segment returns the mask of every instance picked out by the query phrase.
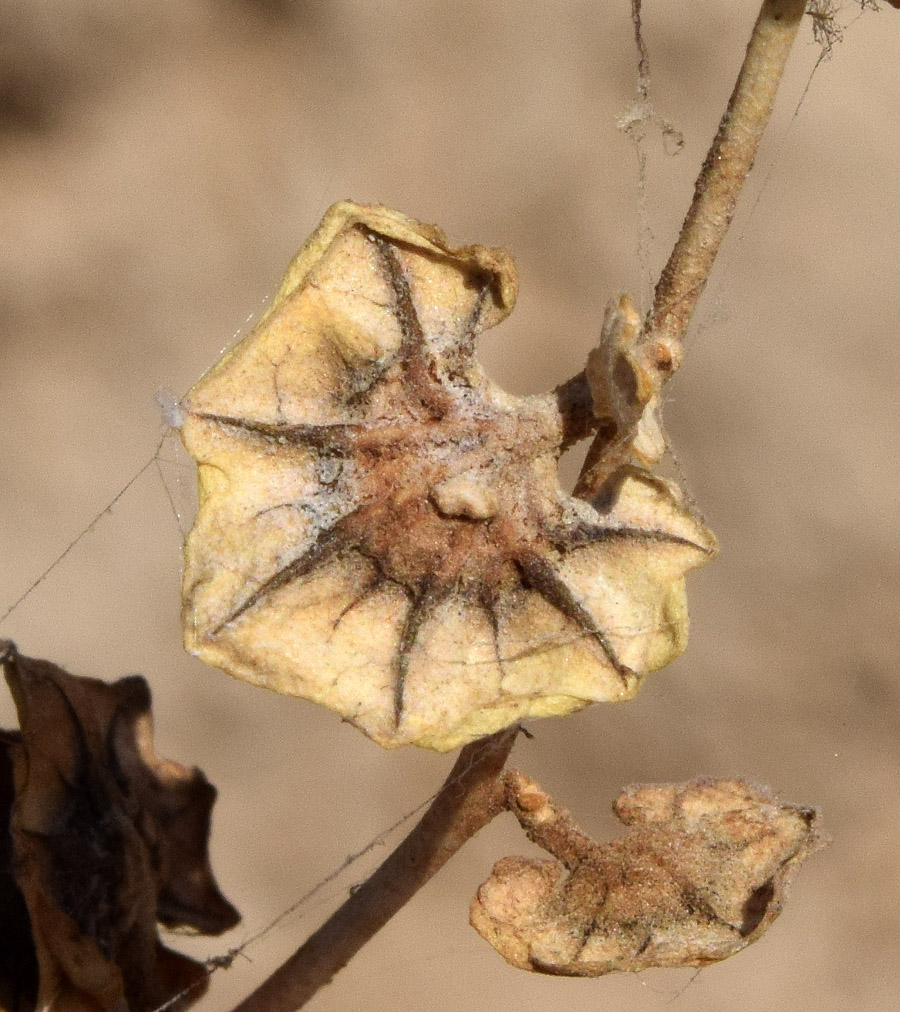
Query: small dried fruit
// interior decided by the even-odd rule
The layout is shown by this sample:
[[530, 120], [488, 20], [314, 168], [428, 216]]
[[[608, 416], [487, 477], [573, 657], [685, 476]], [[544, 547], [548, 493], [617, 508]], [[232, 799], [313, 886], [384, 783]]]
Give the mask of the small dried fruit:
[[[382, 207], [336, 204], [292, 264], [269, 311], [256, 329], [196, 384], [186, 399], [182, 438], [199, 467], [199, 514], [187, 544], [183, 592], [185, 643], [191, 653], [241, 679], [329, 706], [385, 747], [412, 743], [444, 751], [524, 718], [566, 713], [593, 702], [630, 699], [646, 673], [664, 665], [684, 648], [687, 624], [683, 575], [713, 554], [715, 541], [670, 486], [626, 464], [628, 446], [653, 442], [644, 409], [654, 407], [655, 390], [635, 390], [635, 406], [620, 389], [611, 422], [628, 422], [609, 447], [615, 463], [596, 462], [604, 478], [603, 497], [593, 505], [562, 492], [557, 477], [557, 457], [579, 427], [559, 394], [516, 397], [493, 385], [474, 358], [475, 337], [510, 313], [517, 290], [513, 263], [503, 251], [475, 246], [452, 249], [441, 232]], [[603, 401], [602, 378], [591, 387], [596, 404]]]
[[509, 804], [531, 839], [556, 856], [557, 860], [533, 860], [515, 856], [498, 862], [472, 902], [471, 925], [513, 966], [544, 973], [577, 976], [597, 976], [620, 970], [636, 971], [651, 967], [700, 966], [726, 958], [758, 939], [781, 912], [789, 882], [804, 859], [824, 844], [813, 809], [777, 802], [770, 792], [738, 780], [698, 780], [678, 785], [644, 785], [627, 788], [616, 801], [613, 811], [629, 829], [626, 837], [596, 845], [533, 783], [519, 773], [507, 773]]
[[190, 987], [190, 993], [169, 1008], [184, 1009], [205, 991], [206, 967], [160, 944], [156, 921], [215, 935], [235, 925], [240, 916], [217, 889], [209, 864], [207, 841], [215, 790], [200, 771], [158, 758], [153, 751], [149, 691], [143, 678], [134, 675], [111, 684], [70, 675], [53, 664], [20, 656], [10, 642], [0, 642], [0, 659], [20, 717], [20, 732], [2, 732], [0, 755], [4, 830], [0, 835], [0, 898], [7, 942], [0, 957], [0, 1008], [14, 1012], [53, 1008], [54, 1012], [150, 1012]]

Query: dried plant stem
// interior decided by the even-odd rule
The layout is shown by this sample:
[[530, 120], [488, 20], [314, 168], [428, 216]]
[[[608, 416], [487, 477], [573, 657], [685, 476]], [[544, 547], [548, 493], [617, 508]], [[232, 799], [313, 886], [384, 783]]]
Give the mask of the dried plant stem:
[[680, 359], [680, 344], [706, 283], [716, 255], [731, 222], [741, 189], [753, 164], [760, 140], [770, 117], [784, 69], [806, 5], [806, 0], [765, 0], [758, 16], [735, 87], [695, 186], [695, 193], [678, 240], [657, 284], [646, 330], [651, 342], [671, 352], [670, 360], [676, 367]]
[[[806, 0], [764, 0], [749, 42], [746, 54], [730, 99], [695, 185], [695, 193], [675, 246], [655, 288], [653, 304], [642, 329], [639, 354], [642, 375], [658, 389], [680, 365], [683, 352], [683, 338], [707, 282], [716, 255], [730, 225], [741, 190], [754, 162], [760, 141], [770, 117], [783, 72], [806, 5]], [[589, 499], [596, 491], [591, 472], [608, 448], [611, 436], [601, 424], [589, 449], [576, 488], [576, 494]], [[580, 390], [577, 376], [562, 387], [558, 400], [560, 413], [578, 415], [585, 405], [572, 394]], [[581, 417], [564, 418], [564, 432], [576, 435], [585, 427]], [[594, 419], [594, 427], [603, 419]]]
[[374, 873], [276, 972], [235, 1008], [233, 1012], [291, 1012], [304, 1006], [404, 905], [428, 881], [467, 840], [505, 809], [505, 792], [501, 774], [519, 729], [515, 726], [476, 741], [463, 748], [451, 772], [426, 814], [401, 844]]

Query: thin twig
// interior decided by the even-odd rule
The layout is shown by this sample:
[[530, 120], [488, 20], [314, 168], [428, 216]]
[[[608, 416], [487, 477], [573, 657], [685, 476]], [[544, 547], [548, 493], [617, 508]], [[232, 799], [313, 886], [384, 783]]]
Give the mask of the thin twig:
[[409, 900], [473, 834], [486, 825], [505, 808], [505, 790], [500, 776], [519, 729], [515, 726], [476, 741], [463, 748], [454, 767], [428, 811], [414, 829], [378, 869], [276, 972], [235, 1008], [233, 1012], [294, 1012], [305, 1005]]
[[757, 20], [730, 100], [695, 186], [695, 193], [678, 240], [657, 284], [646, 330], [649, 337], [670, 352], [669, 361], [676, 366], [680, 359], [680, 343], [707, 282], [715, 257], [731, 222], [741, 189], [753, 165], [759, 144], [773, 108], [778, 87], [806, 5], [806, 0], [765, 0]]

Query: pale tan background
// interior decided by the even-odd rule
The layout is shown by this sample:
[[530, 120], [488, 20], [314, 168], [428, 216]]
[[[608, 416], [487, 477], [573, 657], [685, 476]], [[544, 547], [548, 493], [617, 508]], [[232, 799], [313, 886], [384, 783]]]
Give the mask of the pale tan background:
[[[14, 600], [149, 459], [164, 429], [154, 396], [161, 387], [180, 395], [259, 310], [288, 260], [333, 199], [377, 200], [444, 227], [455, 240], [506, 245], [519, 261], [523, 293], [513, 319], [483, 340], [483, 361], [513, 390], [544, 389], [580, 369], [608, 298], [622, 289], [647, 297], [647, 271], [638, 264], [636, 158], [614, 123], [634, 97], [635, 65], [627, 0], [454, 0], [1, 0], [0, 5], [0, 611]], [[855, 22], [833, 60], [820, 67], [796, 123], [786, 127], [818, 52], [805, 29], [748, 199], [690, 339], [686, 366], [672, 386], [667, 422], [690, 488], [723, 543], [721, 559], [691, 578], [693, 640], [685, 658], [652, 678], [637, 701], [538, 724], [515, 757], [600, 835], [614, 831], [608, 803], [627, 782], [743, 773], [795, 801], [820, 805], [835, 842], [800, 875], [788, 911], [761, 944], [692, 980], [687, 970], [588, 981], [541, 978], [510, 969], [465, 924], [469, 897], [497, 857], [530, 849], [504, 820], [476, 839], [314, 1003], [317, 1010], [694, 1010], [823, 1012], [896, 1009], [900, 925], [898, 707], [900, 469], [897, 450], [900, 187], [900, 13], [889, 8]], [[153, 684], [161, 753], [202, 766], [220, 789], [212, 851], [222, 886], [246, 919], [227, 939], [184, 943], [201, 957], [238, 943], [435, 788], [452, 759], [409, 751], [386, 754], [328, 713], [242, 685], [184, 656], [178, 643], [179, 532], [159, 476], [152, 467], [0, 630], [27, 651], [104, 678], [141, 670]], [[685, 152], [670, 159], [652, 139], [649, 202], [655, 271], [669, 247], [733, 78], [755, 10], [754, 0], [655, 0], [645, 11], [658, 108], [685, 131]], [[317, 902], [216, 977], [202, 1010], [225, 1009], [289, 952], [373, 863], [370, 857], [327, 888]], [[190, 511], [192, 475], [169, 440], [163, 469], [179, 509]]]

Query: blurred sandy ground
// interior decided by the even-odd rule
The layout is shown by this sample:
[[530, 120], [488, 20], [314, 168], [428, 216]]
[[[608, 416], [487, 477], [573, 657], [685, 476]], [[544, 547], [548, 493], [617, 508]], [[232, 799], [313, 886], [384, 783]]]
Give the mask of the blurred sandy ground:
[[[154, 397], [160, 388], [180, 395], [259, 310], [292, 254], [335, 198], [380, 201], [443, 226], [455, 240], [507, 245], [519, 262], [523, 293], [514, 319], [483, 340], [483, 361], [513, 390], [542, 390], [580, 369], [608, 298], [622, 289], [647, 297], [647, 270], [639, 265], [635, 155], [614, 124], [634, 97], [635, 65], [627, 0], [536, 2], [373, 0], [4, 0], [0, 5], [0, 463], [0, 609], [13, 601], [148, 460], [165, 430]], [[685, 658], [651, 679], [638, 701], [533, 725], [537, 739], [519, 744], [516, 761], [558, 795], [598, 836], [614, 831], [608, 804], [623, 783], [739, 773], [772, 786], [792, 801], [820, 804], [835, 842], [803, 870], [787, 912], [763, 942], [718, 968], [584, 981], [541, 978], [510, 969], [465, 924], [469, 897], [497, 857], [530, 849], [502, 819], [465, 850], [316, 1001], [316, 1009], [555, 1010], [886, 1010], [896, 1008], [900, 838], [897, 686], [900, 496], [897, 431], [900, 108], [900, 15], [889, 8], [853, 23], [834, 58], [820, 68], [796, 122], [787, 126], [818, 52], [805, 30], [745, 206], [701, 311], [683, 372], [672, 386], [667, 422], [690, 488], [723, 542], [721, 559], [692, 578], [693, 641]], [[244, 686], [186, 657], [178, 644], [179, 531], [159, 476], [152, 466], [1, 629], [25, 650], [105, 678], [141, 670], [153, 684], [161, 754], [201, 765], [220, 789], [213, 845], [217, 873], [246, 920], [229, 938], [183, 942], [202, 957], [237, 944], [435, 788], [452, 759], [410, 751], [388, 754], [319, 709]], [[686, 150], [673, 159], [652, 142], [649, 202], [655, 272], [673, 238], [756, 14], [752, 0], [646, 4], [656, 103], [685, 132]], [[379, 848], [215, 980], [202, 1010], [226, 1009], [295, 946], [384, 851]], [[190, 512], [192, 475], [170, 439], [161, 466], [178, 508]]]

